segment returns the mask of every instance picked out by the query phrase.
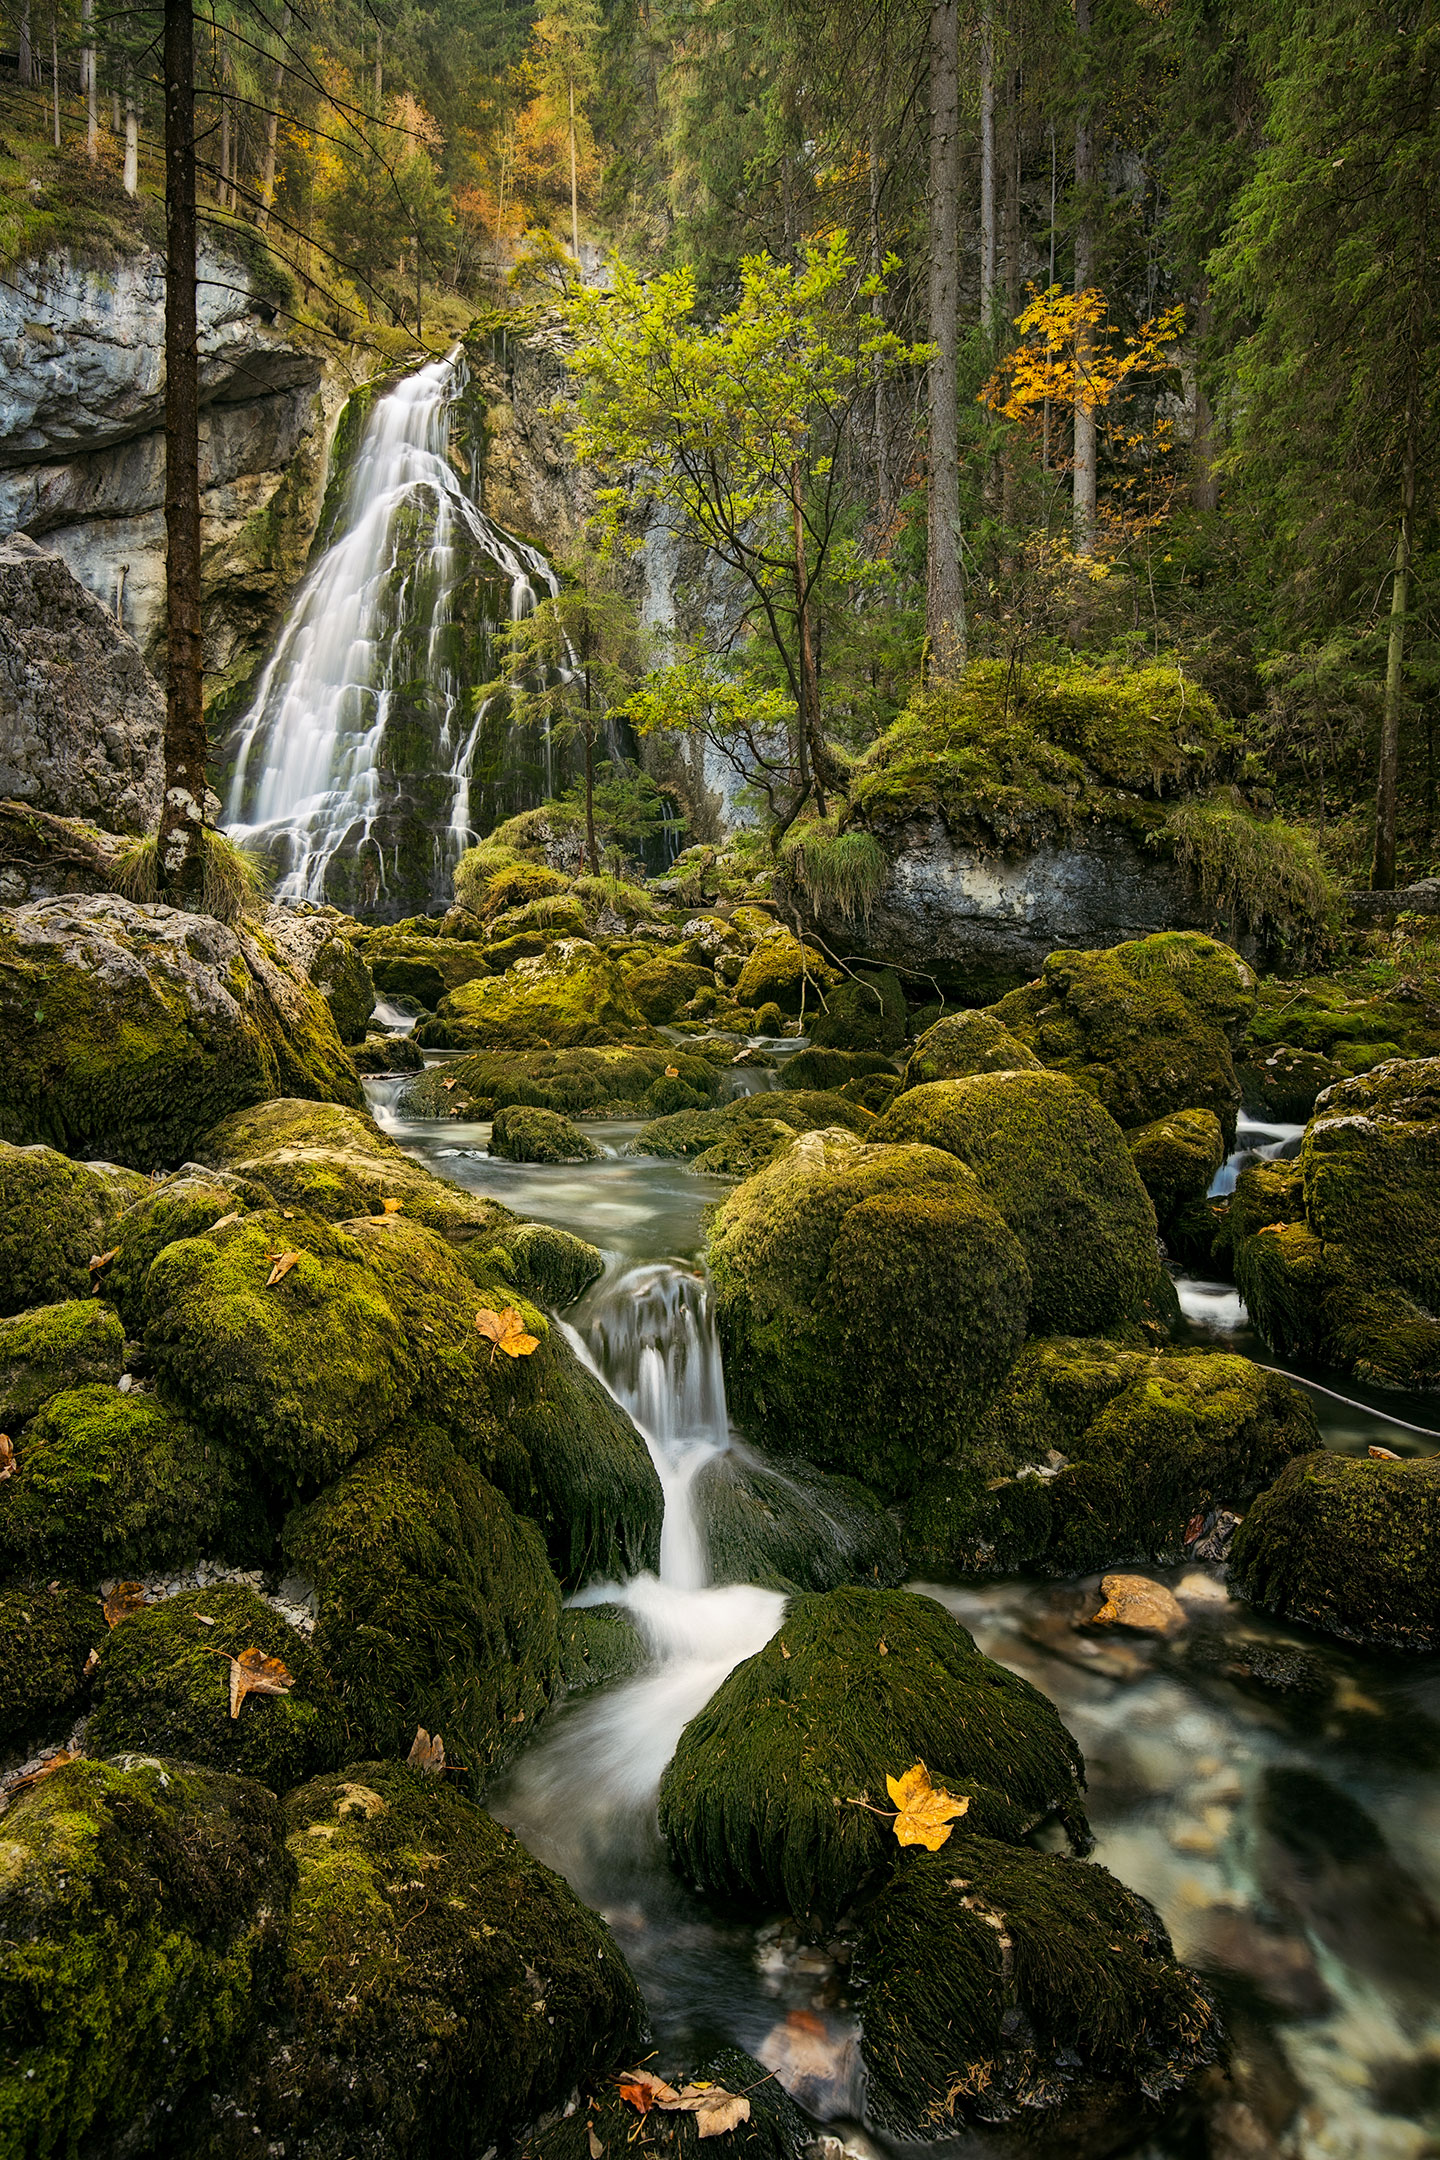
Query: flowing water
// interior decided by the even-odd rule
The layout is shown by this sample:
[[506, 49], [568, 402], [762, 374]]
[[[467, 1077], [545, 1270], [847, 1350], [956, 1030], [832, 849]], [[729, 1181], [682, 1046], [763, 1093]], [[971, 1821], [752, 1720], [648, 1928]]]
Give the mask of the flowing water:
[[[1072, 1624], [1096, 1607], [1096, 1584], [1017, 1581], [966, 1587], [920, 1585], [963, 1620], [987, 1652], [1035, 1681], [1055, 1702], [1085, 1751], [1098, 1859], [1160, 1907], [1181, 1954], [1201, 1964], [1223, 1993], [1246, 2099], [1277, 2140], [1227, 2146], [1227, 2160], [1426, 2160], [1440, 2146], [1440, 1662], [1357, 1653], [1273, 1624], [1229, 1600], [1217, 1567], [1162, 1571], [1192, 1618], [1173, 1645], [1090, 1639]], [[645, 1433], [666, 1492], [661, 1574], [581, 1593], [625, 1603], [651, 1650], [640, 1675], [566, 1705], [489, 1796], [489, 1807], [609, 1919], [645, 1993], [664, 2059], [684, 2064], [724, 2040], [754, 2052], [816, 2116], [865, 2151], [857, 2023], [848, 1997], [843, 1946], [805, 1944], [788, 1924], [755, 1925], [702, 1907], [669, 1872], [655, 1819], [657, 1785], [681, 1730], [731, 1669], [775, 1632], [784, 1604], [774, 1591], [707, 1581], [693, 1476], [732, 1441], [702, 1262], [704, 1208], [729, 1188], [671, 1162], [620, 1155], [633, 1124], [590, 1126], [606, 1157], [577, 1167], [516, 1166], [487, 1156], [485, 1125], [401, 1124], [391, 1108], [395, 1083], [371, 1082], [376, 1115], [439, 1173], [588, 1238], [607, 1252], [607, 1274], [568, 1316], [568, 1331]], [[1378, 1441], [1403, 1453], [1432, 1452], [1435, 1442], [1385, 1419], [1384, 1404], [1313, 1396], [1327, 1445], [1352, 1452]], [[1263, 1353], [1242, 1312], [1199, 1284], [1180, 1284], [1193, 1339]], [[1236, 1150], [1285, 1151], [1296, 1135], [1247, 1126]], [[1152, 2160], [1201, 2151], [1180, 2133], [1149, 2148]], [[1428, 1424], [1424, 1404], [1391, 1403], [1413, 1425]]]

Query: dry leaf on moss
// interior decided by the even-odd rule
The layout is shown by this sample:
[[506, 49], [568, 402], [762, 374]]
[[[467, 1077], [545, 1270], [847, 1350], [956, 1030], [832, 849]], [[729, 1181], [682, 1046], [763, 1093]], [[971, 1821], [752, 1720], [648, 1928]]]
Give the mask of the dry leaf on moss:
[[15, 1780], [0, 1797], [0, 1810], [17, 1797], [76, 1760], [82, 1759], [79, 1752], [63, 1749], [52, 1755], [35, 1770]]
[[893, 1827], [896, 1838], [901, 1845], [919, 1845], [932, 1852], [940, 1849], [950, 1836], [954, 1820], [968, 1812], [969, 1798], [957, 1798], [942, 1789], [933, 1788], [925, 1763], [918, 1762], [898, 1780], [887, 1775], [887, 1789], [898, 1810]]
[[403, 1198], [393, 1197], [384, 1197], [382, 1201], [382, 1212], [386, 1215], [392, 1215], [401, 1211], [404, 1206]]
[[212, 1236], [219, 1231], [238, 1221], [240, 1217], [239, 1211], [237, 1210], [224, 1215], [211, 1225], [208, 1234]]
[[476, 1330], [492, 1344], [492, 1361], [497, 1348], [513, 1359], [531, 1355], [540, 1345], [540, 1339], [527, 1332], [522, 1315], [514, 1308], [508, 1307], [498, 1313], [483, 1306], [476, 1315]]
[[108, 1626], [112, 1629], [125, 1619], [144, 1608], [147, 1602], [145, 1590], [141, 1584], [129, 1581], [123, 1581], [115, 1584], [110, 1592], [103, 1598], [103, 1610]]
[[605, 2146], [597, 2136], [593, 2123], [587, 2125], [587, 2143], [589, 2155], [589, 2160], [601, 2160], [605, 2150]]
[[442, 1736], [437, 1732], [433, 1736], [422, 1726], [418, 1726], [407, 1760], [408, 1765], [428, 1773], [439, 1774], [445, 1769], [445, 1750]]
[[666, 1067], [664, 1076], [668, 1078], [679, 1078], [679, 1068], [672, 1065]]
[[643, 2115], [655, 2107], [663, 2105], [673, 2108], [678, 2102], [679, 2094], [661, 2078], [643, 2069], [638, 2069], [622, 2074], [619, 2080], [620, 2098]]
[[749, 2098], [732, 2093], [722, 2086], [702, 2080], [688, 2082], [679, 2092], [653, 2073], [643, 2070], [634, 2070], [623, 2074], [619, 2081], [620, 2098], [643, 2115], [654, 2109], [667, 2113], [689, 2113], [695, 2117], [698, 2138], [705, 2139], [724, 2134], [749, 2119], [751, 2111]]
[[238, 1718], [245, 1698], [251, 1694], [275, 1696], [287, 1693], [294, 1684], [293, 1678], [279, 1658], [268, 1655], [255, 1646], [240, 1653], [238, 1658], [217, 1650], [213, 1654], [227, 1658], [230, 1666], [230, 1713], [232, 1720]]
[[95, 1255], [90, 1259], [88, 1271], [92, 1274], [97, 1274], [107, 1268], [118, 1255], [120, 1248], [116, 1247], [110, 1249], [102, 1254]]
[[8, 1434], [0, 1433], [0, 1482], [12, 1477], [18, 1467], [13, 1444]]
[[299, 1251], [291, 1250], [275, 1255], [266, 1255], [275, 1261], [264, 1287], [268, 1288], [273, 1287], [281, 1281], [299, 1261], [301, 1255]]

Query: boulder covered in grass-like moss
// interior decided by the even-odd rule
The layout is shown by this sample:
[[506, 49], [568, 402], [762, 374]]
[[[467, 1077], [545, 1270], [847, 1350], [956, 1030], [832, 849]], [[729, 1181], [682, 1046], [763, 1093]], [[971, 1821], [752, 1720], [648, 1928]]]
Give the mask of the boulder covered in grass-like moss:
[[917, 1142], [952, 1153], [972, 1170], [982, 1193], [1007, 1223], [1024, 1252], [1032, 1286], [1030, 1325], [1035, 1333], [1086, 1333], [1133, 1319], [1158, 1267], [1154, 1211], [1119, 1130], [1107, 1112], [1082, 1088], [1059, 1073], [989, 1072], [906, 1089], [873, 1126], [874, 1144]]
[[114, 1229], [114, 1257], [98, 1276], [103, 1297], [116, 1306], [127, 1327], [138, 1334], [143, 1325], [145, 1281], [152, 1263], [168, 1245], [204, 1233], [230, 1217], [275, 1207], [275, 1198], [262, 1184], [232, 1172], [188, 1162], [168, 1177], [158, 1180], [121, 1216]]
[[34, 1746], [48, 1738], [62, 1739], [75, 1715], [90, 1654], [108, 1632], [97, 1591], [58, 1580], [34, 1580], [0, 1591], [0, 1749]]
[[518, 1051], [622, 1043], [647, 1025], [629, 989], [626, 971], [615, 958], [584, 938], [561, 938], [536, 957], [517, 960], [502, 976], [473, 980], [448, 993], [432, 1018], [417, 1029], [417, 1039], [424, 1047], [493, 1051]]
[[109, 894], [31, 902], [7, 913], [0, 928], [0, 1136], [17, 1143], [43, 1141], [78, 1156], [102, 1156], [146, 1171], [184, 1161], [202, 1135], [233, 1109], [284, 1093], [361, 1106], [361, 1087], [324, 997], [257, 926], [231, 928], [209, 917], [134, 903]]
[[904, 1043], [908, 1010], [900, 978], [892, 968], [854, 975], [826, 993], [822, 1008], [808, 1024], [809, 1039], [820, 1048], [852, 1052], [894, 1053]]
[[[683, 1158], [721, 1174], [750, 1175], [796, 1134], [837, 1126], [859, 1134], [873, 1126], [873, 1117], [837, 1095], [814, 1087], [796, 1086], [739, 1096], [712, 1109], [689, 1109], [650, 1120], [628, 1146], [626, 1153]], [[775, 1127], [784, 1126], [784, 1135], [777, 1135]]]
[[[763, 926], [734, 987], [735, 1003], [761, 1011], [772, 1004], [784, 1015], [797, 1015], [803, 1010], [813, 1015], [823, 1010], [822, 995], [840, 984], [843, 979], [815, 948], [804, 944], [783, 924], [766, 922], [756, 911], [745, 911], [755, 915]], [[759, 1026], [757, 1032], [780, 1032]]]
[[854, 1480], [830, 1475], [796, 1458], [765, 1460], [733, 1447], [705, 1463], [695, 1477], [692, 1500], [699, 1513], [710, 1578], [715, 1582], [756, 1584], [786, 1591], [825, 1591], [850, 1583], [890, 1588], [903, 1582], [907, 1568], [895, 1519], [868, 1488]]
[[902, 1085], [907, 1089], [944, 1080], [964, 1078], [976, 1073], [1043, 1069], [1041, 1059], [1006, 1028], [992, 1011], [964, 1010], [941, 1017], [917, 1038], [905, 1068]]
[[519, 1221], [499, 1227], [496, 1234], [500, 1241], [493, 1245], [473, 1244], [462, 1253], [462, 1263], [482, 1289], [503, 1282], [557, 1310], [575, 1303], [604, 1272], [605, 1258], [595, 1246], [567, 1231], [540, 1222]]
[[16, 1146], [0, 1139], [0, 1313], [11, 1314], [59, 1301], [86, 1297], [95, 1285], [90, 1263], [112, 1249], [119, 1217], [150, 1190], [148, 1178], [111, 1164], [76, 1162], [44, 1144]]
[[43, 1306], [0, 1322], [0, 1428], [12, 1435], [53, 1396], [71, 1388], [88, 1385], [114, 1385], [121, 1377], [125, 1355], [125, 1332], [115, 1312], [92, 1298]]
[[1430, 1652], [1440, 1649], [1440, 1457], [1395, 1461], [1346, 1457], [1319, 1451], [1292, 1462], [1250, 1508], [1236, 1535], [1230, 1562], [1231, 1581], [1246, 1599], [1288, 1621], [1298, 1621], [1344, 1640], [1390, 1649]]
[[299, 1788], [284, 1805], [285, 1828], [297, 1875], [280, 1976], [256, 2042], [210, 2100], [204, 2151], [225, 2156], [279, 2143], [294, 2160], [334, 2160], [364, 2152], [405, 2160], [434, 2153], [479, 2154], [517, 2139], [526, 2124], [563, 2108], [572, 2091], [630, 2063], [643, 2049], [646, 2016], [637, 1987], [605, 1924], [505, 1829], [443, 1782], [391, 1762], [363, 1762]]
[[975, 1835], [971, 1811], [939, 1852], [909, 1854], [863, 1916], [855, 1970], [863, 1985], [862, 2042], [869, 2115], [879, 2129], [901, 2143], [992, 2138], [1008, 2123], [1020, 2141], [1002, 2146], [1051, 2160], [1129, 2150], [1220, 2051], [1223, 2033], [1215, 2007], [1197, 1974], [1177, 1962], [1159, 1914], [1102, 1867]]
[[1203, 1202], [1215, 1175], [1225, 1161], [1225, 1141], [1220, 1122], [1212, 1110], [1186, 1109], [1156, 1120], [1128, 1135], [1128, 1145], [1137, 1170], [1153, 1203], [1162, 1236], [1188, 1210]]
[[554, 1164], [597, 1160], [601, 1150], [569, 1120], [551, 1110], [521, 1105], [508, 1105], [495, 1112], [490, 1141], [490, 1154], [518, 1163]]
[[519, 1517], [498, 1490], [458, 1455], [443, 1434], [417, 1423], [355, 1464], [317, 1498], [291, 1515], [282, 1536], [286, 1560], [321, 1594], [314, 1646], [336, 1686], [352, 1733], [377, 1754], [404, 1758], [419, 1725], [444, 1736], [448, 1755], [476, 1788], [531, 1736], [560, 1689], [559, 1590], [536, 1525]]
[[940, 1148], [915, 1144], [865, 1146], [848, 1133], [832, 1130], [805, 1134], [725, 1200], [710, 1226], [710, 1258], [731, 1403], [750, 1437], [860, 1479], [888, 1499], [906, 1492], [924, 1471], [947, 1458], [981, 1415], [1026, 1335], [1032, 1296], [1023, 1247], [968, 1167]]
[[193, 2095], [199, 2106], [252, 2026], [270, 1986], [293, 1875], [279, 1801], [258, 1783], [190, 1765], [146, 1758], [125, 1763], [75, 1760], [13, 1797], [4, 1817], [4, 1865], [0, 1875], [0, 2029], [5, 2037], [0, 2106], [8, 2151], [38, 2155], [75, 2151], [112, 2154], [173, 2149], [175, 2115]]
[[[282, 1794], [318, 1771], [335, 1767], [346, 1757], [346, 1736], [339, 1705], [315, 1650], [300, 1633], [256, 1592], [240, 1585], [217, 1583], [148, 1605], [105, 1634], [94, 1684], [94, 1704], [86, 1732], [87, 1750], [95, 1755], [166, 1755], [249, 1777]], [[281, 1662], [290, 1678], [285, 1693], [252, 1693], [241, 1699], [238, 1716], [231, 1713], [231, 1661], [252, 1649]]]
[[716, 1100], [722, 1063], [664, 1041], [652, 1048], [643, 1036], [573, 1048], [485, 1052], [452, 1060], [405, 1083], [395, 1105], [403, 1116], [488, 1119], [503, 1105], [518, 1103], [553, 1109], [567, 1116], [659, 1117], [671, 1111], [704, 1107]]
[[[689, 2054], [678, 2063], [666, 2056], [648, 2055], [645, 2067], [663, 2074], [676, 2092], [688, 2085], [720, 2087], [726, 2092], [747, 2097], [749, 2117], [727, 2132], [701, 2131], [698, 2117], [688, 2112], [661, 2113], [666, 2151], [676, 2160], [699, 2160], [698, 2143], [706, 2142], [708, 2160], [797, 2160], [815, 2144], [814, 2126], [786, 2090], [775, 2073], [737, 2047], [727, 2045], [697, 2061]], [[615, 2078], [582, 2085], [582, 2104], [574, 2113], [543, 2124], [520, 2146], [521, 2160], [592, 2160], [591, 2135], [608, 2151], [631, 2142], [635, 2117], [632, 2105], [621, 2097]]]
[[737, 1667], [684, 1730], [660, 1789], [660, 1823], [678, 1872], [701, 1893], [831, 1923], [866, 1890], [883, 1881], [898, 1857], [886, 1782], [923, 1761], [935, 1786], [969, 1800], [964, 1825], [989, 1837], [1018, 1841], [1046, 1821], [1059, 1818], [1077, 1844], [1087, 1844], [1081, 1753], [1048, 1700], [1026, 1681], [983, 1655], [965, 1628], [932, 1599], [904, 1591], [844, 1588], [793, 1599], [777, 1634], [763, 1650]]
[[658, 954], [630, 971], [626, 986], [629, 996], [645, 1020], [656, 1026], [674, 1021], [701, 988], [715, 989], [713, 968], [689, 960], [682, 949]]
[[226, 1442], [208, 1436], [149, 1394], [91, 1385], [54, 1394], [27, 1426], [17, 1446], [17, 1470], [0, 1485], [0, 1564], [12, 1572], [72, 1574], [85, 1581], [151, 1569], [209, 1554], [246, 1562], [264, 1557], [270, 1539], [251, 1464]]

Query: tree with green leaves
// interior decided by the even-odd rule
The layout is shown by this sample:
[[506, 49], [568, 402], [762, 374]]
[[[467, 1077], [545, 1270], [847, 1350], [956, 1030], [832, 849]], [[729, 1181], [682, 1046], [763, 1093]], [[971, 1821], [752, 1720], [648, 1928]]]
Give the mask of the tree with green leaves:
[[585, 120], [585, 107], [598, 82], [598, 48], [602, 26], [598, 0], [540, 0], [533, 32], [529, 65], [538, 89], [548, 97], [565, 120], [568, 137], [572, 253], [579, 256], [578, 203], [578, 133]]

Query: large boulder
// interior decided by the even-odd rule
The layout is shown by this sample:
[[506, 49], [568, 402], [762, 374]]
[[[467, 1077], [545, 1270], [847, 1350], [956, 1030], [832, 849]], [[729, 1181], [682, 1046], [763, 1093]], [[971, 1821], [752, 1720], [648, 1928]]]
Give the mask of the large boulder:
[[93, 1651], [106, 1630], [101, 1601], [95, 1590], [53, 1579], [18, 1583], [0, 1592], [0, 1748], [25, 1750], [46, 1739], [63, 1739], [72, 1727]]
[[971, 1169], [983, 1194], [1011, 1228], [1024, 1254], [1031, 1281], [1030, 1327], [1035, 1333], [1084, 1334], [1134, 1319], [1158, 1269], [1154, 1212], [1120, 1130], [1092, 1095], [1062, 1074], [1045, 1071], [999, 1071], [908, 1087], [873, 1126], [872, 1143], [920, 1143], [950, 1152]]
[[961, 1078], [982, 1072], [1043, 1069], [1041, 1060], [991, 1012], [984, 1010], [965, 1010], [941, 1017], [917, 1037], [904, 1072], [903, 1084], [906, 1089], [943, 1080]]
[[112, 1249], [120, 1217], [150, 1192], [148, 1178], [108, 1163], [79, 1163], [43, 1144], [17, 1146], [0, 1139], [0, 1313], [15, 1314], [29, 1307], [85, 1297], [94, 1287], [95, 1274], [90, 1265]]
[[360, 1086], [323, 996], [286, 964], [262, 932], [107, 895], [27, 903], [0, 919], [0, 1050], [6, 1073], [0, 1092], [0, 1136], [17, 1143], [45, 1141], [75, 1155], [102, 1155], [146, 1170], [183, 1161], [201, 1135], [233, 1109], [284, 1093], [362, 1106]]
[[1440, 1649], [1440, 1457], [1395, 1462], [1315, 1452], [1291, 1463], [1251, 1507], [1237, 1533], [1231, 1556], [1231, 1580], [1246, 1598], [1286, 1620], [1301, 1622], [1343, 1639], [1381, 1648], [1429, 1652]]
[[932, 1599], [901, 1590], [844, 1588], [792, 1599], [780, 1629], [761, 1652], [739, 1664], [683, 1732], [660, 1788], [660, 1823], [678, 1872], [705, 1894], [832, 1924], [864, 1890], [884, 1881], [901, 1852], [888, 1820], [887, 1782], [923, 1761], [935, 1786], [968, 1799], [965, 1829], [1016, 1842], [1052, 1818], [1062, 1821], [1077, 1844], [1087, 1845], [1081, 1753], [1048, 1700], [1028, 1682], [981, 1654], [966, 1629]]
[[355, 939], [356, 924], [334, 910], [311, 905], [302, 908], [276, 905], [269, 909], [264, 922], [269, 937], [291, 965], [319, 990], [329, 1005], [341, 1043], [349, 1046], [362, 1044], [376, 1003], [376, 986]]
[[1022, 1246], [967, 1166], [939, 1148], [917, 1145], [868, 1146], [839, 1129], [806, 1133], [723, 1202], [711, 1224], [710, 1255], [731, 1403], [751, 1437], [861, 1479], [889, 1498], [901, 1493], [955, 1448], [983, 1411], [1027, 1333], [1032, 1288]]
[[481, 1051], [556, 1049], [623, 1043], [647, 1025], [629, 990], [626, 972], [613, 957], [583, 938], [561, 939], [537, 957], [518, 960], [502, 976], [470, 981], [444, 997], [433, 1019], [422, 1023], [416, 1034], [424, 1046]]
[[569, 1116], [654, 1117], [715, 1102], [721, 1066], [730, 1056], [710, 1058], [663, 1041], [650, 1048], [627, 1041], [578, 1048], [486, 1053], [458, 1058], [406, 1082], [395, 1107], [404, 1116], [488, 1119], [502, 1106], [521, 1103], [550, 1109]]
[[92, 820], [118, 833], [144, 833], [158, 822], [164, 775], [165, 698], [134, 641], [58, 556], [48, 553], [21, 533], [12, 533], [0, 543], [0, 794], [59, 817]]
[[756, 1009], [773, 1003], [784, 1014], [817, 1013], [823, 1010], [822, 993], [838, 986], [843, 979], [813, 947], [803, 945], [790, 930], [778, 923], [766, 924], [754, 945], [733, 988], [736, 1003]]
[[90, 1297], [43, 1306], [0, 1322], [0, 1428], [12, 1436], [52, 1397], [68, 1389], [94, 1384], [114, 1386], [121, 1377], [125, 1356], [125, 1331], [114, 1311]]
[[850, 1583], [890, 1589], [905, 1581], [906, 1565], [895, 1517], [867, 1487], [851, 1479], [832, 1476], [795, 1457], [763, 1461], [734, 1445], [703, 1464], [692, 1485], [692, 1503], [699, 1517], [711, 1581], [756, 1584], [786, 1591], [825, 1591]]
[[491, 1129], [490, 1154], [515, 1162], [550, 1164], [596, 1160], [602, 1152], [571, 1121], [554, 1111], [523, 1105], [508, 1105], [497, 1110]]

